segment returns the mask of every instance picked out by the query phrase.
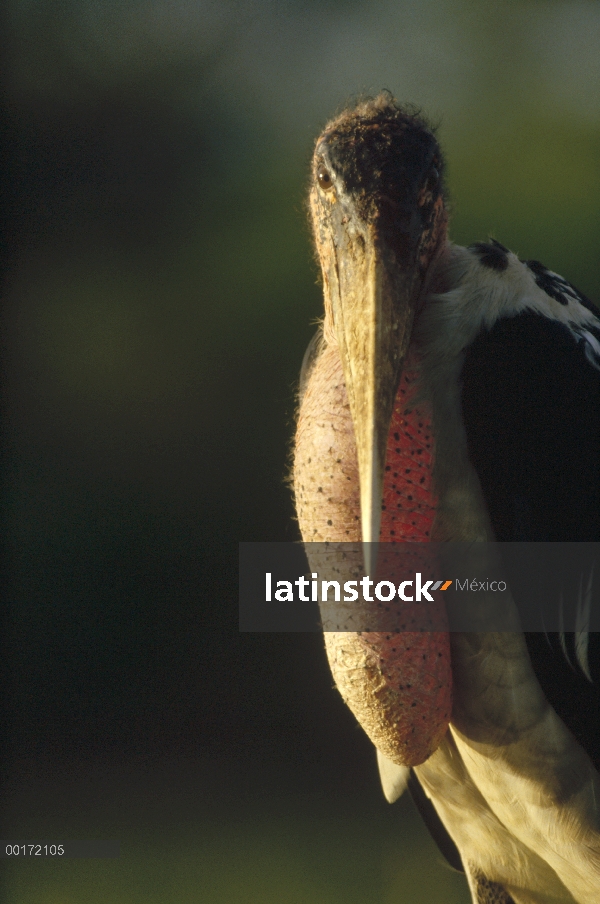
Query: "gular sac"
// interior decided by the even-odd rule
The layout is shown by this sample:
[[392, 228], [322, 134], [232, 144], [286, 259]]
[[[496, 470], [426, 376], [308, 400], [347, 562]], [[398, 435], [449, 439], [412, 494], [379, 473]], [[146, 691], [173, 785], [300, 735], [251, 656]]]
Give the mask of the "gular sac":
[[[447, 729], [451, 713], [452, 695], [450, 652], [445, 608], [437, 593], [427, 605], [425, 619], [423, 602], [402, 602], [402, 622], [410, 626], [413, 613], [419, 619], [417, 631], [389, 631], [381, 622], [381, 611], [374, 600], [370, 613], [360, 612], [361, 628], [370, 620], [371, 631], [333, 630], [340, 623], [340, 607], [321, 603], [326, 648], [332, 673], [341, 695], [377, 748], [395, 763], [412, 766], [424, 762], [437, 748]], [[329, 347], [322, 352], [312, 370], [301, 404], [295, 446], [294, 485], [298, 518], [312, 571], [356, 578], [361, 566], [344, 561], [332, 562], [330, 556], [345, 554], [335, 544], [350, 543], [360, 550], [360, 513], [357, 457], [351, 416], [337, 348]], [[411, 400], [417, 385], [418, 369], [408, 362], [396, 396], [389, 437], [381, 537], [386, 542], [405, 539], [419, 541], [415, 549], [425, 556], [435, 509], [431, 473], [433, 458], [433, 434], [425, 406], [413, 407]], [[421, 560], [415, 568], [429, 574], [435, 563]], [[325, 552], [324, 541], [335, 545]]]

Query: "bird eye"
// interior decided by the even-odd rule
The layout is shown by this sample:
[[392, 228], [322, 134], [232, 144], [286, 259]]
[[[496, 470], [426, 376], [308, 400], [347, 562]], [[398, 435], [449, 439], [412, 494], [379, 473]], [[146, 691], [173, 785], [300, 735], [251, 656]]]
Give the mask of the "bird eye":
[[330, 191], [333, 187], [333, 182], [329, 173], [326, 167], [322, 163], [317, 170], [317, 178], [320, 188], [325, 191]]

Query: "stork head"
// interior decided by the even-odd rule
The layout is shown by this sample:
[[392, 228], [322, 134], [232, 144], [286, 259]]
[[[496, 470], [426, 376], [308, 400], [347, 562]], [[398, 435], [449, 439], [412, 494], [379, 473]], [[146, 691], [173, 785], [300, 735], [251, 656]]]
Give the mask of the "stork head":
[[426, 290], [431, 265], [445, 244], [447, 220], [443, 192], [443, 159], [435, 136], [420, 116], [402, 108], [387, 93], [360, 103], [330, 122], [316, 142], [309, 199], [315, 239], [323, 274], [326, 338], [338, 343], [352, 416], [359, 465], [362, 537], [364, 544], [379, 540], [386, 444], [396, 391], [410, 340], [414, 317]]

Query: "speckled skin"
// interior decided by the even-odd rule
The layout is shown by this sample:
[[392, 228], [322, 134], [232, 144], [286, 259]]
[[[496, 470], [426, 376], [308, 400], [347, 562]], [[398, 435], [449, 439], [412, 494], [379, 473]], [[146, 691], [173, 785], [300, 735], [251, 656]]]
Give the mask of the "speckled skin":
[[[428, 609], [431, 631], [389, 633], [373, 631], [360, 633], [327, 631], [324, 639], [333, 676], [344, 699], [378, 749], [391, 760], [402, 765], [417, 765], [425, 761], [439, 744], [448, 727], [451, 711], [452, 684], [449, 640], [444, 606], [438, 591]], [[351, 417], [337, 347], [327, 346], [315, 363], [301, 405], [295, 444], [294, 485], [298, 518], [304, 540], [315, 542], [360, 542], [360, 521], [358, 469]], [[431, 476], [434, 448], [430, 417], [425, 403], [415, 407], [411, 402], [418, 385], [417, 360], [409, 354], [396, 397], [387, 448], [381, 532], [381, 541], [429, 541], [436, 503]], [[435, 567], [435, 562], [421, 560], [424, 577]], [[409, 620], [416, 604], [406, 603], [403, 610]], [[423, 605], [417, 614], [423, 624]]]

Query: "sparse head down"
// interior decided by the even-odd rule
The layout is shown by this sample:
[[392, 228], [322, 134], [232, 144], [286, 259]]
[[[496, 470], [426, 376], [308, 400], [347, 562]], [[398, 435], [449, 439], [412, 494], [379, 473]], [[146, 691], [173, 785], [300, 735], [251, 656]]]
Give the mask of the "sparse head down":
[[383, 92], [373, 99], [364, 100], [346, 109], [328, 124], [317, 140], [314, 158], [314, 182], [322, 188], [323, 174], [327, 171], [332, 183], [332, 189], [343, 203], [352, 205], [360, 218], [366, 222], [376, 223], [381, 236], [396, 252], [398, 263], [407, 267], [414, 263], [415, 237], [427, 232], [434, 226], [435, 214], [443, 207], [444, 185], [444, 160], [432, 128], [414, 108], [400, 106], [389, 93]]

